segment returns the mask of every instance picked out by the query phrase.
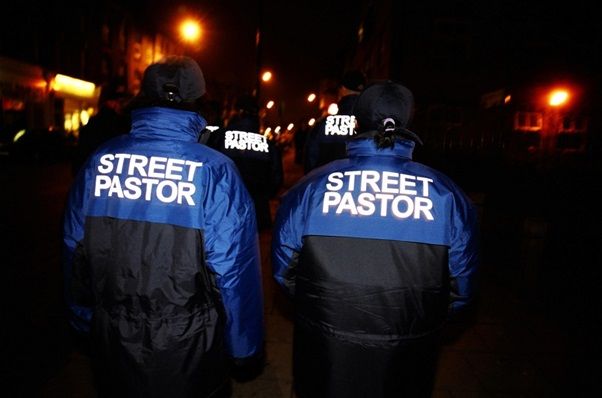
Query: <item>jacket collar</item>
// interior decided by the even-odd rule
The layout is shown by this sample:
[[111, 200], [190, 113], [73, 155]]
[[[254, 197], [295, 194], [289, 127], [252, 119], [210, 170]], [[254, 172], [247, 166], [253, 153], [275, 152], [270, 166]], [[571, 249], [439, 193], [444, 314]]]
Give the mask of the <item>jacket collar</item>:
[[169, 108], [159, 107], [149, 107], [136, 109], [132, 111], [132, 128], [130, 134], [137, 137], [144, 138], [159, 138], [186, 141], [192, 141], [197, 142], [201, 132], [205, 128], [206, 124], [205, 119], [195, 112]]
[[402, 139], [396, 139], [395, 144], [393, 148], [377, 149], [377, 148], [372, 138], [356, 138], [347, 142], [347, 152], [349, 157], [368, 156], [393, 156], [412, 159], [412, 155], [415, 144], [413, 141]]

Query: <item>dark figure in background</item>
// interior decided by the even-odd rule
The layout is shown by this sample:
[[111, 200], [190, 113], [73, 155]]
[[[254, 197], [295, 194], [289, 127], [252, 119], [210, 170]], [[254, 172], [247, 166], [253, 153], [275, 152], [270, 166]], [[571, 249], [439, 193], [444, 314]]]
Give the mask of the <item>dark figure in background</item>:
[[212, 133], [207, 144], [231, 158], [237, 166], [255, 205], [259, 230], [272, 227], [272, 219], [269, 200], [276, 196], [283, 183], [283, 168], [281, 151], [274, 142], [261, 134], [258, 112], [259, 109], [255, 97], [248, 95], [241, 95], [235, 103], [235, 113], [228, 121], [223, 129], [219, 129]]
[[306, 140], [305, 153], [304, 172], [307, 173], [315, 168], [334, 160], [346, 157], [346, 149], [345, 144], [354, 132], [355, 122], [351, 112], [358, 94], [364, 88], [365, 82], [365, 76], [360, 70], [350, 70], [344, 74], [339, 84], [337, 96], [338, 111], [336, 115], [327, 115], [321, 118], [310, 131]]
[[204, 102], [202, 113], [204, 115], [206, 115], [207, 125], [203, 131], [199, 138], [199, 142], [205, 144], [211, 139], [211, 135], [218, 129], [224, 127], [224, 122], [222, 112], [222, 108], [221, 104], [218, 100], [212, 99]]
[[92, 116], [87, 124], [80, 129], [79, 136], [73, 158], [72, 169], [74, 175], [78, 172], [84, 162], [100, 144], [115, 136], [128, 133], [130, 128], [130, 123], [129, 116], [124, 110], [128, 99], [128, 95], [116, 85], [109, 85], [102, 88], [98, 106], [99, 108], [98, 112]]
[[475, 275], [478, 266], [477, 215], [474, 206], [460, 188], [444, 174], [412, 160], [412, 151], [421, 138], [406, 128], [412, 112], [413, 98], [409, 90], [393, 81], [369, 86], [357, 99], [354, 113], [358, 123], [358, 135], [348, 141], [348, 158], [334, 161], [313, 171], [289, 190], [283, 197], [273, 230], [272, 263], [275, 280], [294, 301], [293, 377], [295, 390], [299, 398], [354, 398], [427, 397], [431, 396], [441, 340], [440, 333], [447, 321], [469, 308], [474, 299]]
[[295, 154], [294, 159], [295, 163], [299, 165], [303, 165], [304, 154], [305, 144], [311, 127], [307, 125], [304, 120], [300, 120], [297, 125], [299, 126], [298, 130], [294, 133], [294, 146]]
[[169, 57], [145, 69], [140, 92], [129, 105], [132, 113], [131, 133], [106, 141], [85, 162], [69, 193], [63, 228], [65, 286], [71, 324], [78, 331], [91, 334], [92, 357], [101, 397], [167, 397], [222, 398], [230, 395], [230, 375], [257, 375], [262, 366], [264, 333], [259, 244], [254, 205], [234, 164], [227, 156], [197, 142], [206, 122], [199, 112], [205, 91], [205, 79], [197, 63], [189, 57]]

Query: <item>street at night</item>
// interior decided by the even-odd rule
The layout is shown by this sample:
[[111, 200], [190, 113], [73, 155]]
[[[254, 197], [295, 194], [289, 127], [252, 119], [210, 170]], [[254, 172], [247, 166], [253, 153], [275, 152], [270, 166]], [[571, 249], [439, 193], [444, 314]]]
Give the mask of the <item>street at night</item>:
[[[232, 398], [298, 398], [368, 396], [360, 387], [377, 391], [367, 398], [383, 398], [411, 385], [431, 382], [407, 376], [427, 367], [442, 326], [443, 340], [432, 393], [433, 398], [602, 397], [602, 315], [600, 235], [602, 220], [602, 74], [602, 26], [592, 4], [578, 1], [562, 6], [511, 0], [446, 2], [350, 1], [121, 1], [100, 0], [60, 7], [52, 2], [20, 2], [0, 12], [0, 236], [1, 286], [0, 395], [7, 398], [113, 398], [116, 390], [163, 397], [175, 382], [185, 394], [227, 395], [232, 376]], [[84, 327], [94, 311], [94, 349], [75, 331], [74, 314]], [[251, 202], [256, 210], [261, 257], [261, 277], [254, 245], [255, 230]], [[72, 183], [78, 189], [66, 207]], [[300, 190], [284, 195], [303, 178]], [[265, 333], [260, 328], [262, 298]]]
[[[484, 199], [478, 191], [470, 193], [481, 205], [484, 257], [479, 292], [479, 307], [473, 319], [449, 325], [435, 385], [434, 397], [542, 397], [591, 396], [587, 391], [597, 391], [595, 365], [599, 351], [598, 326], [593, 323], [599, 316], [596, 293], [599, 270], [594, 268], [594, 237], [579, 229], [591, 227], [596, 214], [586, 215], [587, 197], [578, 187], [563, 186], [558, 179], [552, 193], [539, 193], [563, 198], [570, 194], [580, 205], [554, 208], [552, 219], [516, 217], [518, 206], [506, 197]], [[2, 365], [3, 395], [11, 397], [35, 396], [44, 397], [95, 397], [89, 358], [73, 338], [66, 321], [59, 256], [60, 244], [60, 220], [67, 191], [72, 178], [69, 161], [40, 163], [3, 164], [2, 188], [4, 259]], [[256, 380], [235, 384], [233, 397], [289, 397], [291, 392], [291, 355], [292, 329], [290, 304], [272, 280], [268, 255], [270, 232], [265, 230], [261, 237], [262, 260], [267, 334], [267, 367]], [[290, 147], [285, 153], [285, 190], [302, 175], [301, 167], [294, 163], [294, 152]], [[524, 187], [520, 200], [531, 201], [533, 192]]]

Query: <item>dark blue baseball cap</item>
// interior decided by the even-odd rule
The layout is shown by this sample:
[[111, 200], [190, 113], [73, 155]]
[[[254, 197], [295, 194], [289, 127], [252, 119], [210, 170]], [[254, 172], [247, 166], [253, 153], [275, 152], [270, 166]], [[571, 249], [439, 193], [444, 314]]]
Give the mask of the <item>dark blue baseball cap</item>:
[[133, 108], [148, 106], [161, 106], [186, 109], [193, 107], [197, 102], [206, 92], [206, 87], [203, 73], [197, 62], [191, 58], [186, 56], [169, 56], [158, 62], [148, 66], [144, 72], [140, 90], [129, 106]]
[[354, 104], [353, 113], [357, 121], [357, 129], [358, 135], [369, 132], [380, 131], [390, 131], [421, 144], [422, 142], [418, 135], [407, 129], [407, 125], [410, 123], [414, 109], [414, 98], [412, 92], [403, 85], [387, 80], [388, 81], [374, 83], [365, 88], [359, 95]]

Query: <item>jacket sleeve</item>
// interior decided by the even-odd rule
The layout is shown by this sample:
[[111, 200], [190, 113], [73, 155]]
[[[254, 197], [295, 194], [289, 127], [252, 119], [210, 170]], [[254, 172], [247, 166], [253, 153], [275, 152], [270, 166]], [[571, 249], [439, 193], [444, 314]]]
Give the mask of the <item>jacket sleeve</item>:
[[84, 210], [86, 205], [87, 197], [85, 193], [86, 187], [84, 170], [80, 170], [69, 193], [63, 216], [62, 266], [64, 286], [64, 298], [67, 306], [69, 323], [77, 332], [84, 333], [89, 332], [92, 315], [92, 292], [90, 288], [86, 259], [81, 242], [84, 236], [84, 225], [85, 217]]
[[296, 268], [298, 261], [298, 257], [302, 249], [304, 217], [305, 212], [304, 207], [304, 200], [305, 196], [303, 186], [298, 185], [285, 194], [282, 198], [277, 213], [272, 235], [272, 271], [274, 279], [284, 290], [289, 297], [293, 297], [295, 293], [295, 286]]
[[213, 189], [209, 188], [206, 206], [207, 218], [205, 238], [206, 246], [206, 263], [216, 275], [216, 282], [221, 295], [227, 317], [226, 324], [226, 343], [232, 358], [245, 358], [262, 354], [264, 334], [262, 293], [259, 244], [255, 213], [252, 201], [234, 165], [230, 164], [219, 178]]
[[449, 251], [449, 266], [451, 281], [450, 317], [468, 308], [474, 299], [476, 288], [476, 274], [479, 263], [478, 240], [478, 223], [476, 209], [470, 200], [461, 192], [456, 192], [454, 210], [452, 217], [452, 239]]

